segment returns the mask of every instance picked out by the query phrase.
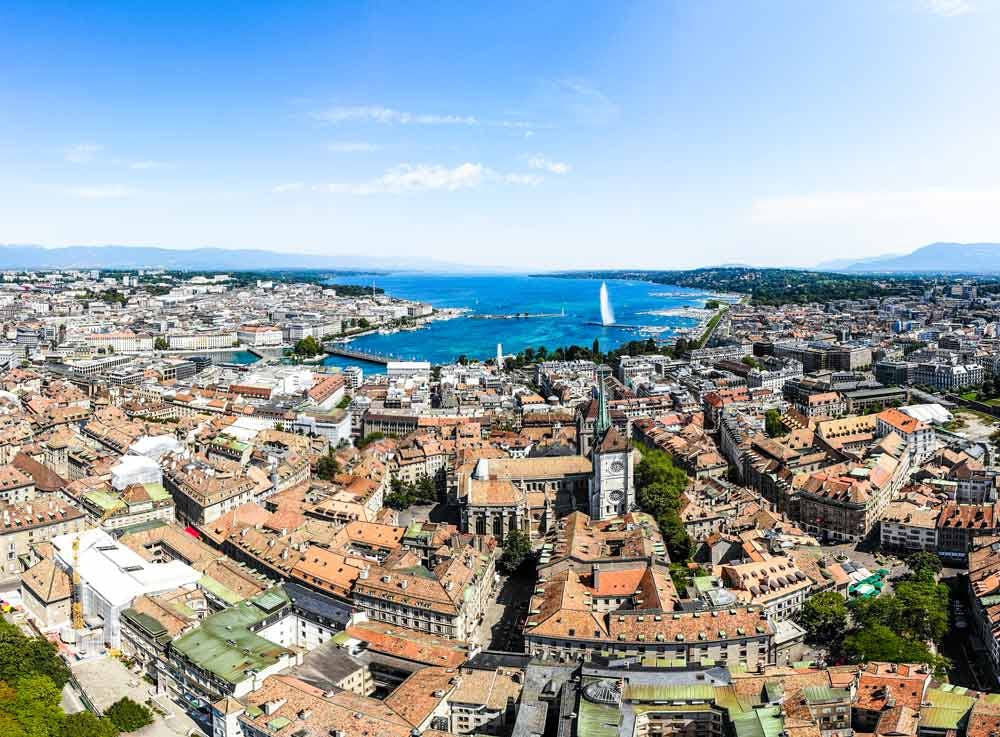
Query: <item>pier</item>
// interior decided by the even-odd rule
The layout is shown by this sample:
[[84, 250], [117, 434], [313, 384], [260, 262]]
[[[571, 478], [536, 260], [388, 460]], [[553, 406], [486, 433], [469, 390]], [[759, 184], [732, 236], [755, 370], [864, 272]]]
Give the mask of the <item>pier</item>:
[[471, 319], [498, 320], [525, 319], [557, 318], [560, 317], [565, 317], [565, 311], [558, 313], [520, 313], [498, 314], [471, 314], [467, 317]]
[[585, 324], [589, 326], [596, 326], [609, 328], [630, 329], [637, 330], [650, 326], [616, 323], [611, 323], [607, 324], [597, 321], [587, 321]]

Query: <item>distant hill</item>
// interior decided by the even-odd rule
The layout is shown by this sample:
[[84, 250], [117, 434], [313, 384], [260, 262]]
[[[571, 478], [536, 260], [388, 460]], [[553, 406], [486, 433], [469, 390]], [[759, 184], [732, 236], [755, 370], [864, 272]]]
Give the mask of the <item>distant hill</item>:
[[110, 245], [104, 246], [76, 246], [49, 248], [36, 245], [12, 245], [0, 245], [0, 269], [150, 269], [247, 271], [290, 269], [413, 269], [418, 270], [483, 271], [463, 265], [412, 259], [397, 259], [355, 254], [335, 254], [325, 255], [277, 252], [264, 250], [207, 248], [185, 249], [173, 249], [154, 247]]
[[909, 254], [881, 256], [857, 260], [839, 259], [819, 264], [816, 268], [821, 270], [860, 273], [974, 273], [991, 274], [1000, 273], [1000, 243], [942, 243], [938, 242], [919, 248]]

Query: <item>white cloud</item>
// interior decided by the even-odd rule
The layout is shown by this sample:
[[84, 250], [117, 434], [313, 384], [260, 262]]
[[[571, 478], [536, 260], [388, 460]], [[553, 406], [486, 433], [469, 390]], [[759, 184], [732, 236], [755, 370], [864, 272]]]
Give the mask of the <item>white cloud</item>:
[[431, 114], [420, 114], [402, 111], [382, 106], [347, 106], [327, 109], [313, 114], [315, 118], [330, 123], [339, 123], [353, 121], [365, 121], [388, 124], [449, 125], [476, 125], [480, 122], [474, 116], [466, 116]]
[[275, 186], [270, 190], [274, 193], [283, 193], [299, 191], [305, 188], [305, 183], [301, 182], [291, 182], [287, 183], [283, 183]]
[[122, 199], [130, 197], [138, 193], [137, 191], [129, 187], [114, 185], [106, 185], [102, 186], [89, 186], [72, 188], [66, 191], [71, 196], [84, 199]]
[[438, 126], [477, 126], [507, 128], [521, 130], [545, 127], [529, 121], [504, 119], [498, 120], [482, 119], [472, 115], [463, 115], [409, 112], [383, 106], [339, 106], [312, 113], [312, 117], [323, 122], [334, 124], [356, 121], [386, 124]]
[[81, 143], [67, 147], [64, 151], [64, 157], [67, 162], [82, 164], [91, 162], [100, 151], [104, 150], [102, 145], [94, 143]]
[[952, 223], [956, 225], [973, 222], [989, 223], [1000, 222], [1000, 190], [925, 190], [921, 191], [823, 193], [760, 199], [752, 202], [750, 218], [753, 223], [766, 225], [862, 223], [932, 221], [943, 224]]
[[502, 173], [478, 163], [466, 162], [454, 167], [431, 164], [401, 164], [387, 171], [379, 177], [361, 183], [331, 183], [322, 188], [331, 193], [361, 195], [392, 194], [426, 191], [438, 191], [451, 192], [476, 188], [486, 183], [505, 184], [523, 186], [535, 186], [544, 181], [540, 175], [531, 173]]
[[954, 17], [971, 13], [975, 10], [975, 4], [970, 0], [921, 0], [920, 4], [927, 12], [944, 17]]
[[334, 142], [327, 145], [328, 150], [335, 153], [354, 153], [371, 152], [379, 150], [380, 146], [368, 142], [348, 141], [342, 141], [340, 142]]
[[453, 168], [437, 165], [421, 165], [402, 164], [389, 170], [378, 178], [359, 184], [331, 184], [328, 188], [330, 192], [363, 195], [381, 194], [385, 193], [394, 194], [417, 191], [454, 191], [477, 187], [481, 184], [488, 170], [480, 164], [467, 162]]
[[571, 168], [569, 164], [562, 162], [550, 160], [540, 154], [536, 154], [528, 158], [528, 166], [533, 169], [546, 171], [552, 173], [562, 175], [568, 173]]

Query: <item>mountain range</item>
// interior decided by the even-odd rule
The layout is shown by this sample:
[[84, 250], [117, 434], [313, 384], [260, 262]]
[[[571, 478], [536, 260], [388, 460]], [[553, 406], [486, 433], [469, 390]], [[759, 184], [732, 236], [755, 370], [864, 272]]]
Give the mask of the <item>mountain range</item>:
[[[157, 247], [112, 245], [100, 246], [73, 246], [50, 248], [34, 245], [9, 244], [0, 246], [0, 269], [127, 269], [220, 270], [232, 271], [298, 269], [367, 270], [407, 270], [473, 272], [487, 269], [425, 259], [402, 259], [363, 254], [332, 254], [328, 255], [281, 252], [263, 250], [210, 248], [176, 249]], [[498, 267], [489, 271], [504, 271]]]
[[921, 247], [907, 254], [894, 254], [858, 259], [838, 259], [817, 264], [815, 270], [860, 273], [942, 273], [987, 274], [1000, 273], [1000, 243], [954, 243], [938, 242]]

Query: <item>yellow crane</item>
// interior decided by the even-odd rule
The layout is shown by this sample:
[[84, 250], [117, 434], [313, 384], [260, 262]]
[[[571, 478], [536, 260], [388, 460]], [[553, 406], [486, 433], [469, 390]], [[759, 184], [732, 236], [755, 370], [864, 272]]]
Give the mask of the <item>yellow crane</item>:
[[[73, 629], [79, 633], [85, 629], [83, 602], [82, 579], [80, 573], [80, 533], [77, 533], [72, 542], [72, 601], [71, 608]], [[99, 529], [106, 520], [125, 504], [119, 499], [119, 503], [107, 508], [97, 521], [96, 525]]]

